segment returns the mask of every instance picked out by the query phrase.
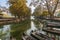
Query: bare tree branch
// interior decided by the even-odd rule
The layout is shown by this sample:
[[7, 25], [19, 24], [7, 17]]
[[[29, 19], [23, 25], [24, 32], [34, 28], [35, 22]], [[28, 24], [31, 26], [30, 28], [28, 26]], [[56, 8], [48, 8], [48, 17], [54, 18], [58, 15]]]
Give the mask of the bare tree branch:
[[56, 9], [59, 2], [59, 0], [55, 1], [57, 2], [55, 5], [53, 12], [54, 15]]
[[49, 14], [51, 14], [51, 11], [47, 0], [45, 0], [46, 2], [46, 4]]

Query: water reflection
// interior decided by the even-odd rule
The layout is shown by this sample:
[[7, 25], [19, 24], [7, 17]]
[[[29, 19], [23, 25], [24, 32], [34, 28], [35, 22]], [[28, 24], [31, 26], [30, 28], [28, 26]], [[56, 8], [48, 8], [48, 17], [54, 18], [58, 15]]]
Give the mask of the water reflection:
[[30, 35], [30, 33], [33, 29], [33, 31], [38, 29], [36, 27], [33, 20], [35, 19], [34, 16], [32, 16], [30, 17], [31, 21], [31, 25], [30, 29], [28, 29], [26, 33], [28, 34], [26, 35]]
[[16, 23], [8, 25], [2, 25], [2, 27], [0, 26], [1, 27], [0, 30], [0, 39], [3, 40], [10, 40], [11, 38], [9, 37], [12, 37], [12, 39], [21, 40], [21, 39], [23, 32], [24, 32], [28, 29], [30, 28], [30, 21], [28, 20], [26, 20], [19, 23]]
[[5, 25], [1, 26], [4, 27], [0, 29], [1, 36], [0, 34], [1, 37], [0, 38], [2, 40], [10, 40], [10, 25]]
[[19, 23], [15, 24], [13, 24], [11, 26], [11, 36], [17, 39], [17, 40], [21, 40], [22, 34], [30, 28], [30, 21], [28, 20], [26, 20]]
[[34, 16], [31, 16], [30, 19], [32, 20], [33, 19], [34, 20], [35, 19]]
[[[43, 25], [41, 24], [37, 21], [35, 22], [34, 17], [31, 18], [31, 20], [30, 19], [27, 19], [28, 20], [22, 21], [22, 22], [16, 24], [16, 23], [10, 24], [10, 25], [3, 25], [2, 28], [0, 28], [0, 34], [2, 34], [2, 36], [0, 37], [0, 39], [3, 39], [3, 40], [10, 40], [10, 37], [12, 37], [13, 39], [16, 39], [16, 40], [21, 40], [22, 34], [23, 34], [23, 32], [26, 32], [28, 35], [30, 35], [31, 30], [37, 30], [38, 28], [40, 28], [40, 32], [44, 33], [42, 31]], [[36, 23], [37, 22], [37, 23]]]
[[31, 23], [31, 29], [33, 30], [37, 29], [35, 26], [34, 22], [32, 20]]
[[27, 34], [30, 35], [30, 33], [33, 29], [33, 31], [38, 29], [36, 28], [34, 23], [35, 22], [31, 21], [31, 28], [27, 30]]

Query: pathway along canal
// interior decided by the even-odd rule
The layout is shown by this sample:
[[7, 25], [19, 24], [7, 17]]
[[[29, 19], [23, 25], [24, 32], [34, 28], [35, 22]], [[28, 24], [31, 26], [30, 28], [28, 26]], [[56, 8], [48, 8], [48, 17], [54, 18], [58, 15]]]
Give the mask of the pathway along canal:
[[29, 35], [30, 35], [31, 30], [36, 30], [40, 28], [40, 30], [43, 34], [42, 29], [42, 28], [39, 22], [33, 19], [35, 18], [33, 16], [30, 21], [29, 19], [28, 19], [19, 23], [15, 24], [15, 23], [7, 25], [1, 25], [0, 28], [0, 39], [3, 40], [10, 40], [12, 38], [17, 40], [21, 40], [21, 39], [23, 32], [25, 32]]

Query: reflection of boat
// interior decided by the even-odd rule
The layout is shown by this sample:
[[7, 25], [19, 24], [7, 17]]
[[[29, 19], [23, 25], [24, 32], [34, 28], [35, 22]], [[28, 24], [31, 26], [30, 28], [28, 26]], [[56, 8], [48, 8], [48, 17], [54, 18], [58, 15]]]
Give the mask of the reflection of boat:
[[58, 17], [54, 16], [54, 18], [46, 17], [41, 16], [39, 17], [35, 17], [42, 20], [48, 20], [58, 22], [60, 22], [60, 17]]
[[44, 34], [40, 33], [39, 33], [36, 31], [35, 31], [31, 33], [31, 36], [37, 39], [38, 40], [53, 40], [53, 39]]
[[51, 29], [53, 30], [49, 29], [43, 29], [43, 31], [47, 31], [46, 32], [58, 35], [60, 35], [60, 31], [58, 30]]
[[23, 40], [37, 40], [32, 37], [24, 33], [23, 32], [22, 39]]
[[59, 30], [60, 26], [60, 18], [54, 17], [56, 18], [50, 19], [51, 18], [45, 19], [46, 21], [46, 23], [44, 27], [43, 26], [43, 31], [46, 32], [46, 36], [47, 34], [50, 38], [51, 37], [56, 40], [60, 40], [60, 28]]

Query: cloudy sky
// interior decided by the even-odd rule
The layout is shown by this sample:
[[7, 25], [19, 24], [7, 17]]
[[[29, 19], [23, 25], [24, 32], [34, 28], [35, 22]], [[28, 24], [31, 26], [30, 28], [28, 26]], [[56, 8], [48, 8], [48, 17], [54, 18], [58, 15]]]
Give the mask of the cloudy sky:
[[27, 6], [31, 8], [31, 13], [33, 13], [35, 8], [36, 7], [30, 6], [28, 5], [30, 4], [32, 0], [26, 0], [28, 1]]
[[[8, 7], [7, 2], [9, 0], [0, 0], [0, 5], [6, 7]], [[26, 0], [28, 1], [27, 5], [29, 5], [31, 1], [32, 0]]]
[[0, 0], [0, 5], [4, 7], [8, 7], [7, 2], [9, 0]]
[[[0, 5], [4, 7], [8, 8], [9, 6], [7, 3], [8, 0], [0, 0]], [[28, 7], [31, 2], [31, 0], [26, 0], [28, 1], [27, 5]], [[30, 7], [32, 11], [32, 14], [35, 8], [33, 6]]]

